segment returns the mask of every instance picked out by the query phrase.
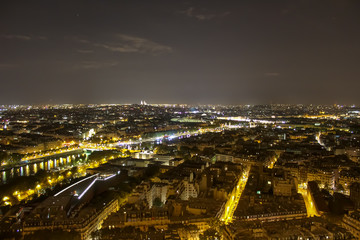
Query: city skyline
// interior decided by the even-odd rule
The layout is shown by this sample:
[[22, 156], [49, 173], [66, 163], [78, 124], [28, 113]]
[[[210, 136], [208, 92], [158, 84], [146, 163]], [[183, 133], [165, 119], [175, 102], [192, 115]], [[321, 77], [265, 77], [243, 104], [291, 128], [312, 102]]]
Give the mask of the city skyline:
[[0, 14], [0, 77], [3, 83], [0, 93], [0, 104], [99, 103], [139, 103], [141, 99], [149, 103], [226, 104], [308, 103], [321, 104], [360, 104], [356, 90], [360, 87], [358, 63], [360, 30], [357, 26], [360, 21], [360, 3], [353, 1], [273, 1], [269, 3], [265, 1], [221, 1], [155, 1], [138, 3], [121, 1], [56, 1], [50, 3], [46, 1], [4, 1]]
[[83, 240], [116, 239], [185, 239], [220, 239], [227, 240], [259, 238], [270, 239], [280, 238], [303, 239], [309, 238], [354, 240], [360, 237], [360, 107], [341, 105], [294, 105], [288, 104], [224, 106], [220, 105], [152, 104], [142, 99], [139, 104], [0, 105], [0, 234], [0, 239], [38, 240], [63, 239]]
[[131, 239], [166, 240], [311, 239], [348, 240], [360, 239], [360, 96], [358, 92], [360, 85], [360, 1], [352, 0], [272, 0], [232, 0], [134, 1], [116, 0], [21, 0], [15, 1], [3, 0], [0, 12], [0, 239], [29, 240], [88, 240]]

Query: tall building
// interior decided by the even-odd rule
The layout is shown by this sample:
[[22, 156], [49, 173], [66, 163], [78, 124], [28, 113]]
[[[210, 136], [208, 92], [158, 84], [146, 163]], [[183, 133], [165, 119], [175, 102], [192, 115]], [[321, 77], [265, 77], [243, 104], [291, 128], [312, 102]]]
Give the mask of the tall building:
[[154, 183], [149, 191], [147, 192], [146, 197], [149, 207], [150, 208], [152, 208], [156, 199], [160, 201], [163, 204], [165, 204], [167, 199], [168, 189], [169, 191], [169, 185], [164, 183]]
[[181, 180], [180, 186], [178, 191], [179, 191], [180, 198], [183, 200], [188, 200], [191, 198], [196, 198], [198, 195], [198, 193], [195, 186], [193, 181], [190, 181], [186, 179], [185, 178], [182, 182]]

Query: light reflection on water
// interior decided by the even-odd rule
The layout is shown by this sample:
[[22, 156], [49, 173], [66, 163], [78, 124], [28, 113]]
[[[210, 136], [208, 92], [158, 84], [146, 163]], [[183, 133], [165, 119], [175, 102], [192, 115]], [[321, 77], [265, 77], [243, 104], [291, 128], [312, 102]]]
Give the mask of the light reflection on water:
[[0, 174], [1, 179], [0, 184], [6, 184], [10, 179], [15, 178], [21, 176], [29, 176], [37, 173], [39, 169], [46, 170], [51, 170], [68, 166], [72, 164], [76, 164], [81, 159], [87, 159], [88, 155], [82, 150], [75, 150], [78, 152], [65, 153], [55, 158], [54, 156], [50, 157], [46, 157], [39, 161], [22, 165], [7, 169], [1, 170], [1, 176]]

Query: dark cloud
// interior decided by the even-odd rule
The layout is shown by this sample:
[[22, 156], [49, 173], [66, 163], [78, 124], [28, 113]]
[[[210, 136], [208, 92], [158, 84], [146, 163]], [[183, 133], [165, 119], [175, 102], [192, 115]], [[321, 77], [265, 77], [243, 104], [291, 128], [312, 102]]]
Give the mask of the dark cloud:
[[93, 53], [94, 51], [95, 50], [83, 49], [78, 49], [77, 52], [85, 54]]
[[128, 53], [149, 53], [157, 55], [157, 54], [170, 53], [174, 50], [171, 47], [157, 43], [147, 39], [128, 35], [122, 34], [116, 34], [116, 40], [118, 41], [103, 43], [93, 43], [94, 46], [103, 48], [113, 52]]
[[97, 69], [104, 68], [113, 67], [119, 64], [118, 62], [108, 62], [100, 61], [102, 62], [96, 61], [85, 61], [80, 64], [81, 65], [75, 66], [75, 68], [86, 69]]
[[19, 35], [5, 34], [7, 35], [2, 35], [1, 38], [11, 40], [21, 40], [25, 41], [36, 40], [47, 40], [47, 37], [43, 36], [24, 35]]
[[339, 1], [335, 0], [321, 1], [252, 0], [234, 1], [227, 0], [171, 1], [72, 1], [68, 0], [32, 1], [4, 1], [0, 13], [0, 78], [7, 86], [0, 89], [0, 104], [43, 102], [51, 99], [61, 102], [113, 102], [117, 103], [134, 102], [144, 99], [148, 102], [215, 103], [267, 103], [271, 102], [298, 103], [339, 103], [360, 104], [360, 95], [356, 92], [360, 87], [359, 75], [360, 35], [360, 1]]
[[[173, 50], [171, 47], [157, 43], [147, 39], [129, 35], [123, 34], [114, 34], [111, 41], [101, 42], [103, 43], [92, 41], [77, 37], [67, 38], [76, 41], [76, 42], [85, 44], [85, 45], [104, 49], [112, 52], [125, 53], [148, 53], [156, 55], [161, 54], [171, 53]], [[93, 51], [92, 49], [87, 51]], [[84, 53], [84, 51], [81, 52]]]
[[194, 18], [201, 21], [205, 21], [210, 20], [216, 18], [221, 18], [226, 16], [230, 14], [230, 12], [216, 13], [211, 13], [205, 10], [201, 10], [195, 9], [194, 7], [190, 7], [184, 11], [179, 12], [191, 18]]

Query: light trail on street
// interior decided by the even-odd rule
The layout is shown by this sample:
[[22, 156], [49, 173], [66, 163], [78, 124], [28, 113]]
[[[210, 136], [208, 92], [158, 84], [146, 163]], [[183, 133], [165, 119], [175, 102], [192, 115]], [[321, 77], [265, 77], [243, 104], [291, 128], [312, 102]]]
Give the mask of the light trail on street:
[[224, 211], [222, 215], [220, 220], [226, 224], [227, 224], [232, 221], [234, 212], [235, 212], [241, 196], [245, 188], [247, 182], [250, 169], [250, 167], [246, 167], [243, 172], [237, 183], [224, 207]]
[[320, 215], [317, 211], [314, 204], [312, 199], [310, 198], [312, 197], [307, 194], [307, 190], [299, 187], [298, 189], [298, 193], [302, 194], [306, 207], [308, 217], [320, 216]]

